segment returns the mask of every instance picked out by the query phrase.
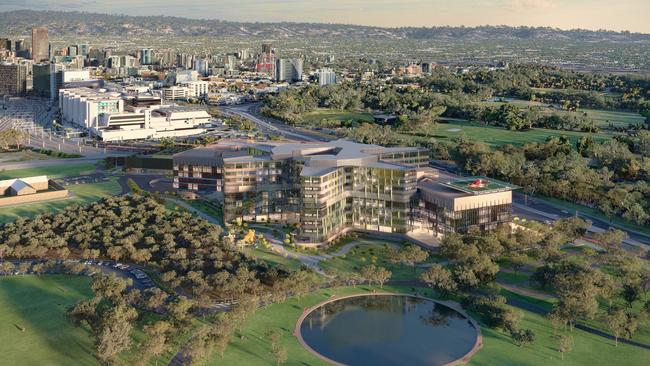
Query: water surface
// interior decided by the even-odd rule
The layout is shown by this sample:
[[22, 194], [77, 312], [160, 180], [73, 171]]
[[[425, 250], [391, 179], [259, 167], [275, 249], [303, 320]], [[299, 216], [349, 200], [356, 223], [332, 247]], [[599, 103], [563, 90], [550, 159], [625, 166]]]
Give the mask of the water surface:
[[305, 342], [315, 351], [332, 360], [349, 365], [371, 365], [375, 366], [392, 365], [428, 366], [433, 365], [442, 365], [460, 358], [467, 354], [473, 347], [477, 339], [478, 332], [465, 316], [446, 306], [433, 301], [400, 295], [377, 295], [356, 297], [338, 300], [324, 305], [316, 309], [305, 318], [301, 325], [301, 334]]

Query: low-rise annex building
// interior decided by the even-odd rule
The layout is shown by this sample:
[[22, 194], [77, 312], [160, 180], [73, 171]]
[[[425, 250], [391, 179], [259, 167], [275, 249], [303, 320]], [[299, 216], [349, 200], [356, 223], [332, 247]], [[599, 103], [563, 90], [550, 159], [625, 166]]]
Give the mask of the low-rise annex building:
[[48, 200], [64, 198], [68, 196], [68, 191], [63, 187], [46, 176], [35, 176], [33, 177], [17, 178], [0, 181], [0, 206], [6, 206]]
[[[339, 140], [323, 143], [259, 142], [229, 141], [174, 154], [174, 188], [202, 192], [218, 192], [223, 198], [224, 221], [231, 222], [239, 218], [245, 221], [298, 223], [298, 242], [323, 244], [349, 230], [354, 230], [404, 234], [418, 230], [434, 235], [466, 230], [469, 226], [478, 225], [483, 229], [488, 230], [511, 220], [511, 190], [517, 187], [485, 178], [475, 179], [468, 183], [462, 181], [439, 183], [435, 169], [429, 168], [429, 153], [426, 149], [410, 147], [387, 147]], [[483, 190], [485, 183], [490, 189]]]

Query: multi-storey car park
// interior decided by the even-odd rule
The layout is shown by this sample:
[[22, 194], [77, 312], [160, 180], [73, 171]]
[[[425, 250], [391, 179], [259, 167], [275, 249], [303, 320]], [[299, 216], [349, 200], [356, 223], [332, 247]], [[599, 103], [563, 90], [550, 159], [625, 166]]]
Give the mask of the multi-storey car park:
[[472, 178], [451, 182], [438, 182], [436, 171], [428, 167], [429, 153], [426, 149], [410, 147], [385, 147], [339, 140], [325, 143], [256, 142], [228, 141], [179, 153], [174, 156], [174, 188], [203, 192], [215, 192], [224, 199], [224, 221], [231, 222], [239, 218], [245, 221], [298, 223], [298, 243], [323, 244], [350, 230], [369, 231], [402, 234], [418, 231], [434, 235], [466, 230], [473, 225], [488, 230], [511, 220], [512, 185], [485, 178]]

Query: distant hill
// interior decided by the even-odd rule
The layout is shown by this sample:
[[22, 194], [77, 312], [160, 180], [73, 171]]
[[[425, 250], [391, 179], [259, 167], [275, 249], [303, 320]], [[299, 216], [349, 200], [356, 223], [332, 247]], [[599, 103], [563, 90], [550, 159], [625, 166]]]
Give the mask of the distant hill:
[[491, 26], [473, 27], [437, 27], [425, 28], [419, 27], [388, 28], [335, 24], [299, 23], [253, 23], [157, 16], [133, 16], [72, 12], [18, 10], [7, 12], [0, 12], [0, 35], [28, 34], [31, 27], [36, 25], [47, 26], [54, 36], [89, 35], [147, 35], [243, 37], [275, 38], [298, 37], [334, 37], [392, 39], [448, 39], [471, 40], [505, 39], [520, 40], [549, 40], [583, 42], [606, 42], [650, 44], [650, 34], [608, 31], [564, 30], [545, 27], [530, 28], [526, 27]]

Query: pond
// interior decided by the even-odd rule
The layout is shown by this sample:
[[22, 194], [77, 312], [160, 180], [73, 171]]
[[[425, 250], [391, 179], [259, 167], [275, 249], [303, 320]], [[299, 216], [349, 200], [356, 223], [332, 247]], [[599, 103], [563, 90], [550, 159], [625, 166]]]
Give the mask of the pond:
[[462, 358], [472, 351], [478, 340], [479, 332], [471, 320], [454, 309], [432, 300], [405, 295], [381, 295], [377, 294], [351, 297], [333, 301], [316, 308], [306, 316], [300, 325], [300, 334], [305, 344], [315, 352], [328, 359], [345, 365], [409, 365], [413, 366], [426, 365], [443, 365]]

